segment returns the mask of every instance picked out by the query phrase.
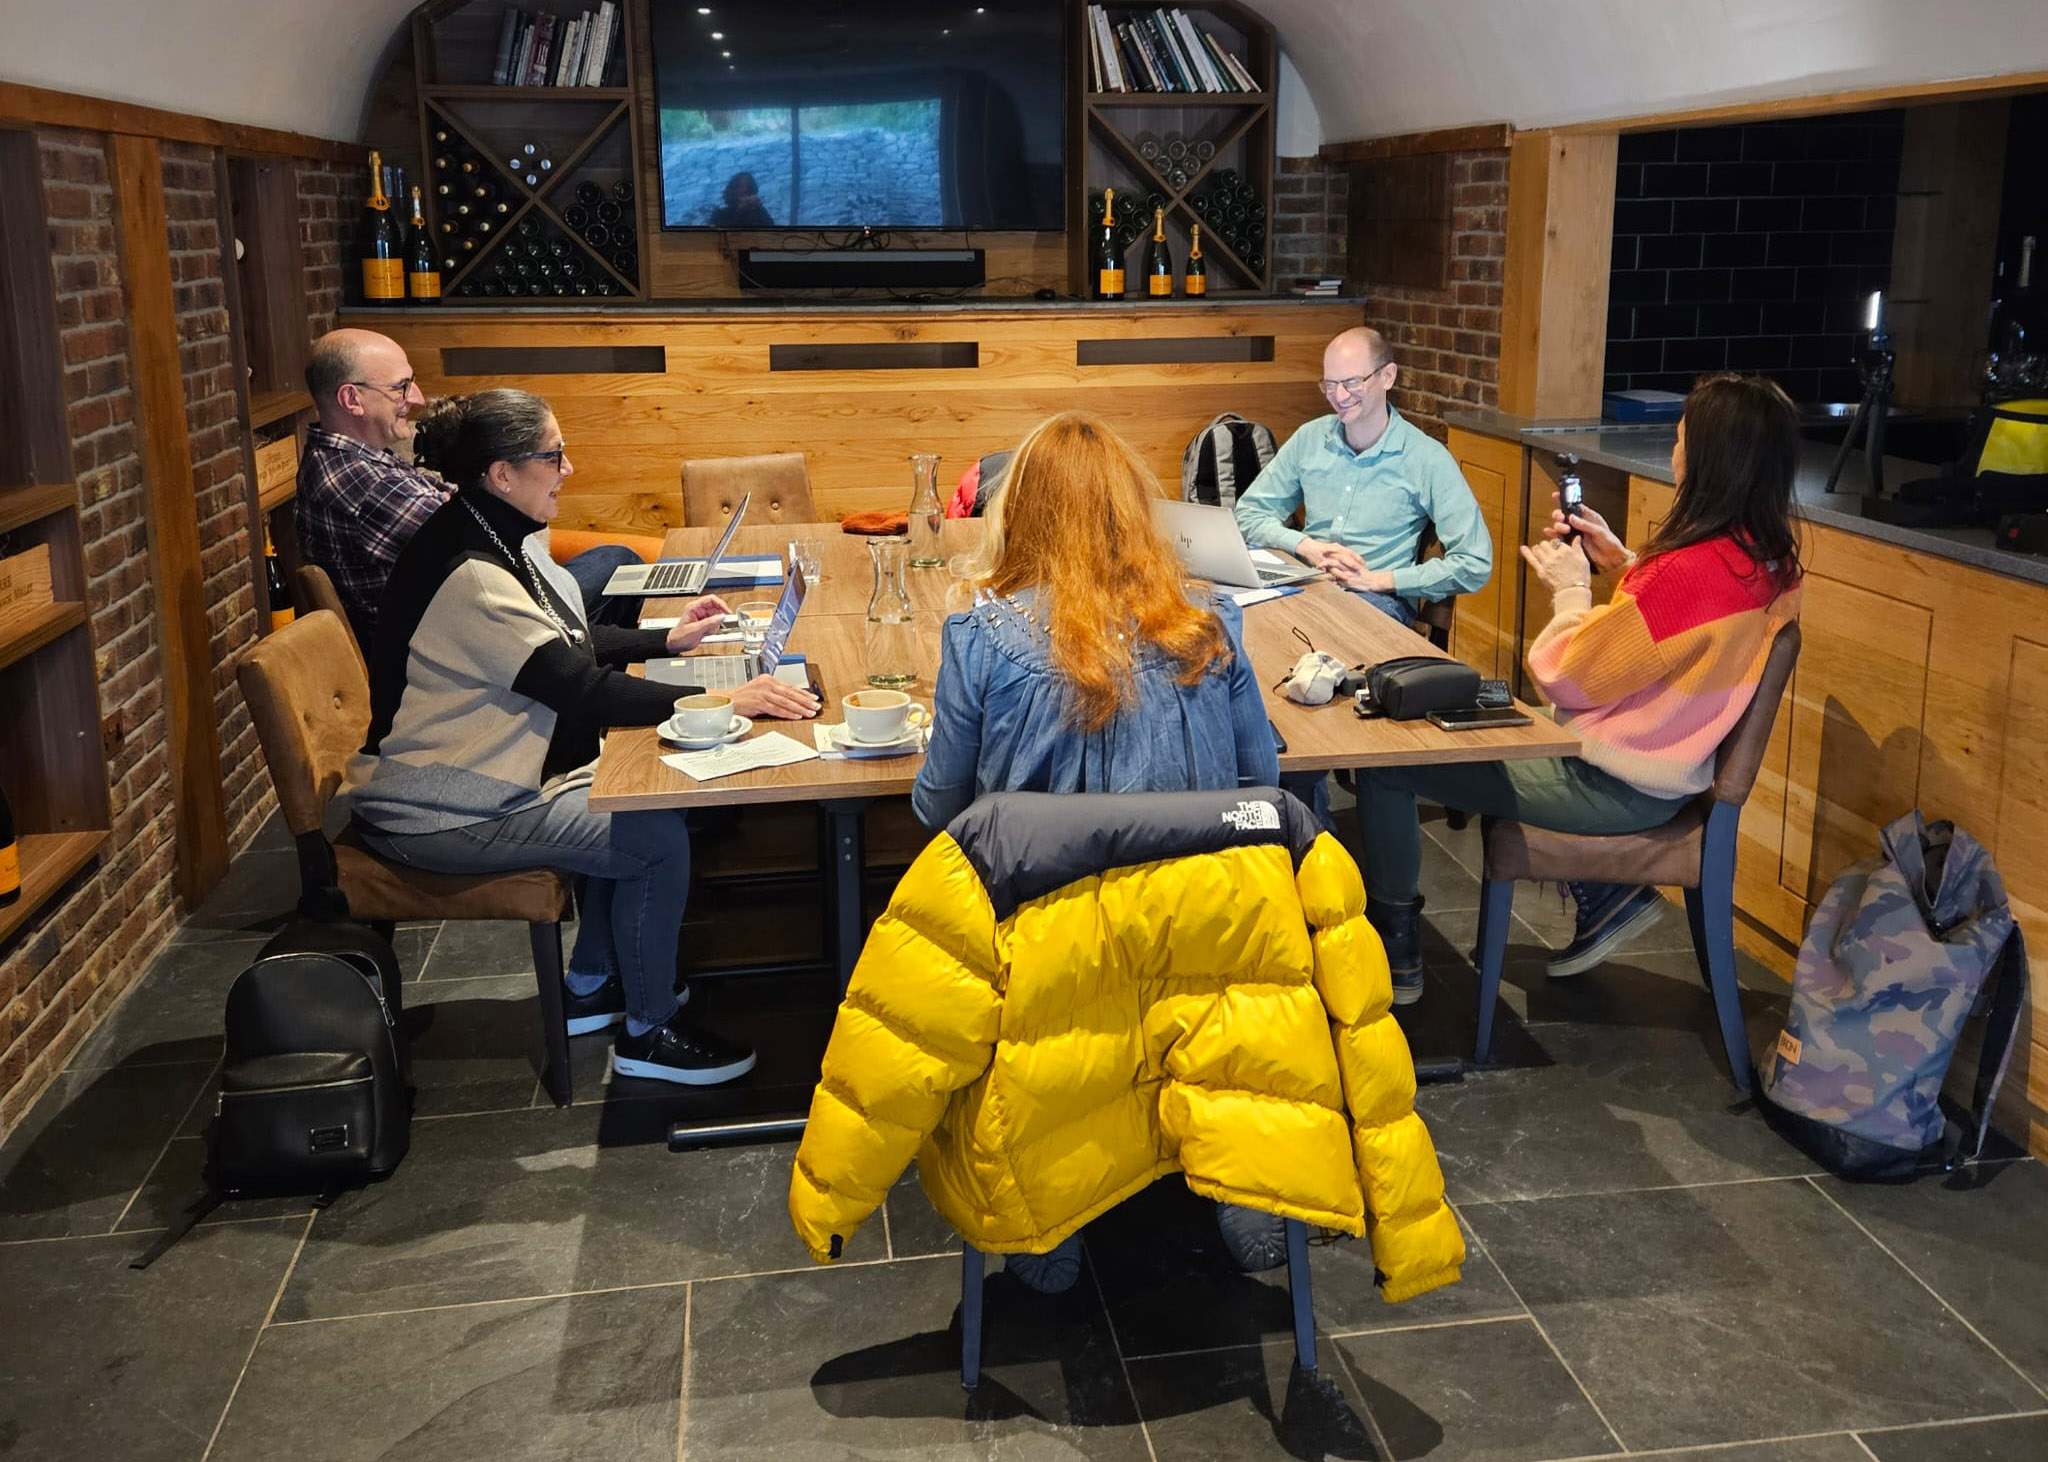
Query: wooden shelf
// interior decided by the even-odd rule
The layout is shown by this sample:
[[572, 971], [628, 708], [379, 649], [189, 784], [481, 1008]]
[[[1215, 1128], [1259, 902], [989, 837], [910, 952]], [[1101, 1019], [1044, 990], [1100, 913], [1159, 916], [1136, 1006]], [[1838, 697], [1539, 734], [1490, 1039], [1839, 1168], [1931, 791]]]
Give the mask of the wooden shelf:
[[1271, 94], [1266, 92], [1240, 93], [1167, 93], [1145, 92], [1119, 93], [1087, 93], [1083, 98], [1091, 106], [1194, 107], [1266, 106], [1271, 100]]
[[59, 601], [0, 630], [0, 669], [13, 664], [85, 622], [86, 612], [84, 603]]
[[262, 513], [267, 514], [294, 500], [296, 493], [296, 482], [285, 482], [270, 490], [259, 494], [259, 508]]
[[65, 483], [0, 488], [0, 534], [51, 514], [77, 505], [78, 499], [76, 485]]
[[629, 99], [633, 93], [626, 87], [565, 86], [519, 87], [484, 84], [480, 85], [426, 85], [419, 88], [421, 96], [431, 99], [460, 100], [544, 101], [564, 100], [615, 101]]
[[252, 430], [260, 429], [302, 411], [311, 409], [313, 403], [309, 394], [303, 390], [287, 390], [260, 393], [252, 392], [249, 399], [249, 425]]
[[17, 839], [23, 885], [16, 901], [0, 907], [0, 942], [4, 942], [74, 875], [95, 857], [108, 840], [109, 832], [101, 830], [48, 834], [23, 834]]

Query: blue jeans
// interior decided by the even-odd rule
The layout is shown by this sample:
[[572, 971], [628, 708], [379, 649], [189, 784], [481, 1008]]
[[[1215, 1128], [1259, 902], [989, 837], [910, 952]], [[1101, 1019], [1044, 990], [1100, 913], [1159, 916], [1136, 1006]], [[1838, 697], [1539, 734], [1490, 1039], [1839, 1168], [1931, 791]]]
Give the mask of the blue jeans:
[[637, 622], [639, 609], [645, 601], [637, 596], [625, 596], [615, 599], [603, 595], [603, 587], [618, 568], [643, 561], [636, 552], [622, 545], [599, 545], [573, 557], [562, 566], [576, 582], [581, 592], [588, 623], [631, 627]]
[[589, 875], [577, 939], [569, 963], [578, 973], [622, 977], [628, 1019], [645, 1027], [662, 1023], [676, 1012], [677, 946], [689, 881], [690, 847], [682, 810], [665, 809], [612, 814], [590, 812], [586, 787], [497, 819], [430, 834], [388, 835], [358, 822], [359, 835], [381, 856], [404, 865], [448, 874], [476, 874], [549, 867]]
[[1405, 627], [1411, 627], [1416, 623], [1418, 615], [1414, 604], [1394, 594], [1355, 589], [1350, 592], [1374, 608], [1394, 619]]

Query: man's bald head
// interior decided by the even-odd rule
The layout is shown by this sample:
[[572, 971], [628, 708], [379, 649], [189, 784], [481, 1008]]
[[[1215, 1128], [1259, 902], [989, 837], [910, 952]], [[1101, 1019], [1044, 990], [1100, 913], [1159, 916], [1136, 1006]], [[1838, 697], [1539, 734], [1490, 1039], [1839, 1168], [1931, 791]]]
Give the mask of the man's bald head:
[[1339, 380], [1368, 375], [1384, 366], [1391, 358], [1391, 352], [1380, 332], [1369, 327], [1361, 326], [1344, 331], [1330, 341], [1325, 351], [1323, 372], [1326, 379]]
[[412, 435], [408, 414], [418, 392], [412, 384], [413, 370], [401, 346], [375, 331], [347, 328], [331, 331], [314, 341], [304, 375], [322, 427], [384, 449], [394, 448]]

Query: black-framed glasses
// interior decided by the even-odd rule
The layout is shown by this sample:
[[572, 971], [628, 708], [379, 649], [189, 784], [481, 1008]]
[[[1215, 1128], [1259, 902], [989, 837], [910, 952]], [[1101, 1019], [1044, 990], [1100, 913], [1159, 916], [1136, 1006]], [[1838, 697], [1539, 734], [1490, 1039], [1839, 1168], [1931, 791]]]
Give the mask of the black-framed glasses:
[[519, 454], [507, 460], [513, 463], [538, 460], [550, 462], [556, 472], [563, 471], [566, 458], [566, 442], [553, 449]]
[[1376, 366], [1366, 374], [1338, 380], [1325, 378], [1318, 381], [1319, 389], [1327, 396], [1333, 396], [1338, 394], [1355, 395], [1362, 391], [1368, 382], [1393, 363], [1389, 361]]
[[394, 395], [398, 400], [403, 401], [409, 397], [417, 379], [411, 375], [397, 382], [388, 384], [361, 380], [351, 381], [344, 383], [363, 388], [367, 388]]

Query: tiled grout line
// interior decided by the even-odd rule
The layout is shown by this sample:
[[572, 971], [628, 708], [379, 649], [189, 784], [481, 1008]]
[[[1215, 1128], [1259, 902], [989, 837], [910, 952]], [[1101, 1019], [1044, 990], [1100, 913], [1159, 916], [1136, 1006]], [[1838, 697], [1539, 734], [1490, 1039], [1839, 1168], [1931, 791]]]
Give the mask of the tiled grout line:
[[893, 1260], [895, 1256], [893, 1250], [893, 1238], [890, 1224], [888, 1195], [885, 1191], [882, 1201], [879, 1205], [885, 1249], [885, 1259]]
[[1641, 1459], [1690, 1457], [1705, 1453], [1843, 1437], [1854, 1439], [1854, 1433], [1841, 1429], [1828, 1431], [1788, 1434], [1731, 1441], [1716, 1441], [1634, 1452], [1575, 1454], [1570, 1457], [1545, 1458], [1543, 1462], [1611, 1462], [1618, 1456]]
[[685, 1462], [690, 1373], [692, 1352], [691, 1335], [692, 1331], [694, 1288], [693, 1284], [685, 1284], [685, 1310], [682, 1333], [682, 1351], [679, 1368], [678, 1414], [676, 1444], [676, 1462]]
[[[104, 1241], [113, 1238], [129, 1238], [144, 1239], [163, 1233], [169, 1225], [153, 1227], [93, 1233], [53, 1235], [0, 1240], [0, 1249], [31, 1246]], [[210, 1228], [222, 1226], [273, 1223], [304, 1216], [311, 1211], [309, 1201], [307, 1210], [226, 1218], [210, 1218], [197, 1227]]]
[[1855, 1444], [1871, 1462], [1881, 1462], [1860, 1435], [1851, 1432], [1850, 1438]]
[[295, 1270], [317, 1216], [317, 1212], [308, 1214], [298, 1242], [280, 1278], [263, 1320], [259, 1325], [200, 1459], [204, 1462], [210, 1457], [264, 1334], [271, 1326], [285, 1290]]
[[1394, 1453], [1366, 1395], [1366, 1388], [1358, 1370], [1335, 1342], [1338, 1336], [1327, 1336], [1328, 1348], [1335, 1354], [1338, 1366], [1357, 1396], [1363, 1421], [1376, 1456], [1383, 1458], [1392, 1458]]
[[1973, 1336], [2012, 1370], [2029, 1387], [2048, 1399], [2048, 1391], [2014, 1362], [1936, 1289], [1810, 1176], [1806, 1181], [1815, 1192], [1846, 1219], [1879, 1250], [1931, 1296]]
[[[530, 1303], [677, 1288], [689, 1286], [813, 1273], [826, 1266], [810, 1264], [746, 1273], [696, 1276], [689, 1278], [458, 1301], [453, 1302], [269, 1322], [271, 1329], [394, 1317], [498, 1305]], [[834, 1271], [955, 1258], [957, 1254], [942, 1253], [929, 1255], [909, 1255], [894, 1259], [842, 1260], [828, 1266]]]
[[1749, 1177], [1702, 1180], [1698, 1182], [1620, 1187], [1616, 1188], [1509, 1196], [1496, 1198], [1468, 1198], [1457, 1200], [1460, 1206], [1492, 1206], [1592, 1198], [1607, 1198], [1633, 1194], [1683, 1191], [1708, 1188], [1808, 1181], [1813, 1174], [1796, 1173], [1780, 1175], [1761, 1175]]
[[1855, 1434], [1881, 1434], [1941, 1428], [1954, 1428], [2002, 1421], [2048, 1417], [2048, 1408], [2037, 1408], [2010, 1413], [1993, 1413], [1916, 1422], [1890, 1423], [1853, 1428]]
[[[1589, 1390], [1557, 1346], [1498, 1261], [1494, 1260], [1483, 1238], [1471, 1224], [1465, 1222], [1462, 1227], [1471, 1234], [1473, 1241], [1500, 1275], [1511, 1297], [1528, 1313], [1529, 1321], [1584, 1397], [1621, 1452], [1625, 1453], [1630, 1450]], [[1454, 1214], [1458, 1214], [1458, 1206], [1445, 1201]]]
[[178, 1116], [158, 1153], [108, 1229], [108, 1235], [118, 1232], [121, 1224], [147, 1186], [191, 1115], [208, 1094], [213, 1084], [213, 1077], [221, 1068], [222, 1062], [216, 1060], [209, 1069], [209, 1078], [202, 1082], [191, 1100]]
[[1129, 1360], [1124, 1353], [1114, 1320], [1103, 1290], [1093, 1254], [1087, 1252], [1084, 1257], [1112, 1343], [1112, 1348], [1118, 1358], [1120, 1373], [1151, 1462], [1159, 1462], [1157, 1450], [1150, 1435], [1149, 1425], [1130, 1375]]
[[[1377, 1329], [1357, 1329], [1341, 1331], [1317, 1331], [1323, 1338], [1333, 1340], [1507, 1323], [1532, 1319], [1526, 1310], [1517, 1314], [1401, 1325]], [[1291, 1330], [1264, 1332], [1258, 1340], [1232, 1342], [1228, 1344], [1154, 1353], [1131, 1353], [1129, 1360], [1148, 1362], [1169, 1359], [1189, 1358], [1259, 1347], [1291, 1335]]]

